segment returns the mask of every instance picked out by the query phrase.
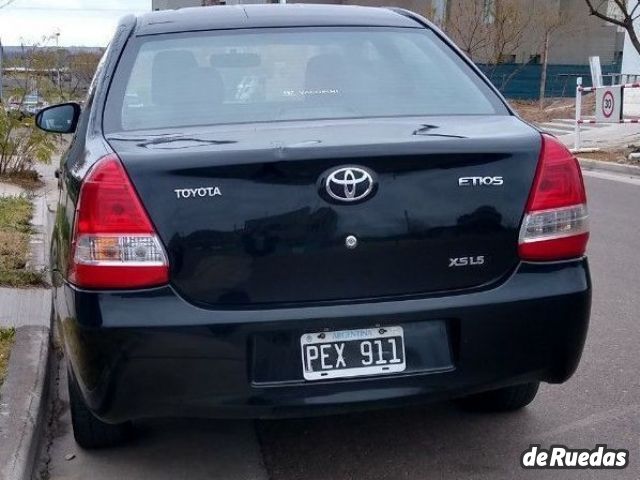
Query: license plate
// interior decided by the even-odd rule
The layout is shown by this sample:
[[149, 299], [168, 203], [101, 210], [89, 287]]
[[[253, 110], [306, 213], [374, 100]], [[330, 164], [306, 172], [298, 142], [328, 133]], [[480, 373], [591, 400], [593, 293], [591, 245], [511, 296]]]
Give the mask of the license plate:
[[313, 333], [301, 335], [303, 373], [305, 380], [319, 380], [323, 379], [379, 375], [402, 372], [406, 367], [403, 330], [401, 326]]

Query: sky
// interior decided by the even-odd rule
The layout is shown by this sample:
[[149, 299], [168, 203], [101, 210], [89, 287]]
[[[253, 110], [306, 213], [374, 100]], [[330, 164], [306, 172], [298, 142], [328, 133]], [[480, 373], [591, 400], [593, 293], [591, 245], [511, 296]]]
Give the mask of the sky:
[[[110, 40], [119, 18], [130, 13], [142, 13], [151, 10], [151, 0], [15, 0], [7, 6], [0, 8], [0, 39], [3, 45], [35, 44], [41, 41], [43, 37], [49, 37], [59, 32], [59, 46], [105, 46]], [[0, 0], [0, 5], [4, 4], [7, 0]], [[52, 46], [56, 41], [51, 41]]]

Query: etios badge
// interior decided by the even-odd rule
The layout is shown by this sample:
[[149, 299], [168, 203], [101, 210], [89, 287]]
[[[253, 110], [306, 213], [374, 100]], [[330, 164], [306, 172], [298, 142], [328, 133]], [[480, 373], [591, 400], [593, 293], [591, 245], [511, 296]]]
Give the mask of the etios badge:
[[354, 202], [362, 200], [366, 198], [373, 192], [375, 184], [372, 176], [368, 171], [363, 168], [357, 167], [342, 167], [331, 172], [327, 177], [325, 183], [325, 188], [328, 195], [334, 199], [343, 202]]
[[502, 176], [474, 176], [472, 177], [460, 177], [458, 180], [458, 186], [504, 186], [504, 180]]

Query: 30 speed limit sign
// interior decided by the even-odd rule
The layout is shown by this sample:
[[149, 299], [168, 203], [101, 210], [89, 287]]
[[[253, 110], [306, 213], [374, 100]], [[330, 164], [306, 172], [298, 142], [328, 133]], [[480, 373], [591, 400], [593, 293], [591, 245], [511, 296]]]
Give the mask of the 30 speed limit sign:
[[596, 89], [596, 121], [599, 123], [603, 122], [607, 123], [618, 123], [622, 117], [622, 86], [614, 86], [612, 87], [600, 87]]

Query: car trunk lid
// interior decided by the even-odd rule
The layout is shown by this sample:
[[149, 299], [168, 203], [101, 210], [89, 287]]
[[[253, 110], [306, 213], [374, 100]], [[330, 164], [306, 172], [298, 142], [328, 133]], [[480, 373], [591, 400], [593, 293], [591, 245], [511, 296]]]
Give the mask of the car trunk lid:
[[[537, 164], [541, 134], [515, 117], [495, 115], [390, 119], [289, 122], [187, 128], [176, 134], [170, 131], [114, 133], [107, 138], [124, 164], [167, 250], [171, 267], [171, 284], [185, 299], [197, 304], [219, 308], [381, 299], [477, 289], [497, 283], [518, 265], [518, 231]], [[346, 166], [372, 173], [376, 189], [358, 202], [345, 202], [328, 196], [325, 183], [329, 174]]]

